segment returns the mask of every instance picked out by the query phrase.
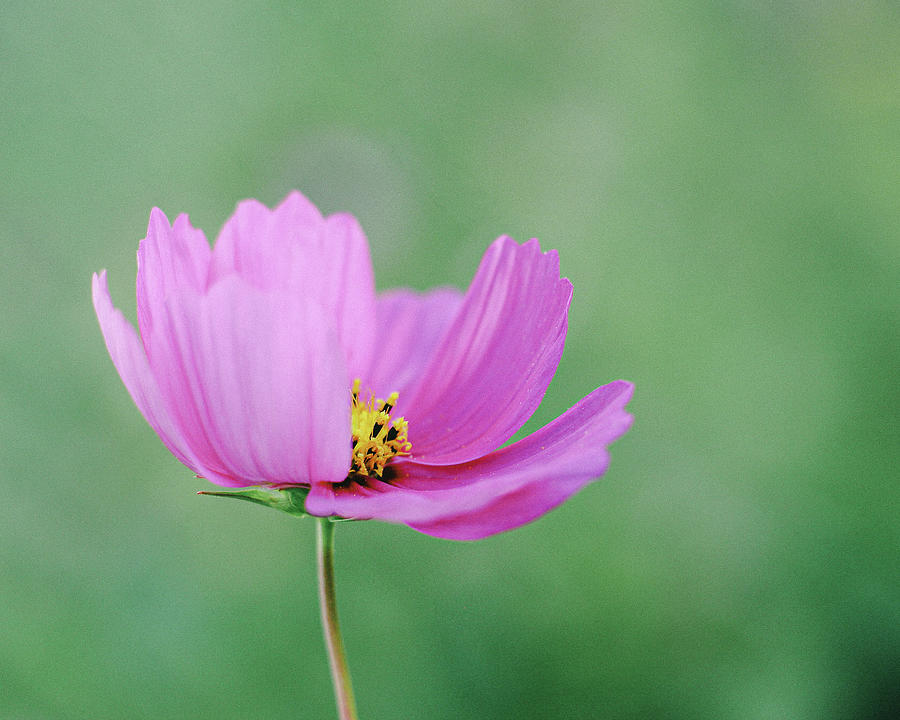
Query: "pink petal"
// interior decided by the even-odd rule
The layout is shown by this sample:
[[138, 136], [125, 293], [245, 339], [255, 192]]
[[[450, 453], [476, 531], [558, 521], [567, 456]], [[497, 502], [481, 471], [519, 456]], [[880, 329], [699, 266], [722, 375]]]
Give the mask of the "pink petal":
[[229, 485], [282, 484], [340, 481], [346, 474], [350, 458], [348, 397], [349, 381], [329, 316], [303, 295], [261, 291], [234, 274], [220, 279], [204, 295], [189, 287], [173, 291], [159, 303], [166, 312], [154, 320], [148, 360], [187, 442], [206, 467], [230, 479]]
[[530, 522], [558, 505], [586, 484], [602, 475], [608, 466], [609, 456], [605, 447], [629, 429], [632, 418], [624, 409], [632, 394], [633, 386], [625, 381], [617, 381], [596, 389], [561, 416], [529, 437], [480, 459], [459, 465], [447, 466], [426, 465], [416, 462], [399, 462], [392, 466], [393, 476], [385, 475], [386, 483], [368, 479], [369, 488], [354, 484], [336, 486], [315, 485], [307, 499], [306, 509], [313, 514], [378, 519], [407, 524], [423, 533], [448, 539], [465, 540], [478, 539]]
[[273, 211], [255, 200], [242, 201], [216, 240], [209, 280], [210, 286], [228, 275], [236, 274], [255, 287], [302, 295], [307, 301], [318, 305], [335, 323], [346, 366], [353, 377], [360, 376], [368, 366], [375, 337], [373, 318], [375, 314], [374, 280], [368, 246], [364, 233], [355, 218], [346, 214], [336, 214], [324, 219], [315, 206], [300, 193], [293, 192]]
[[503, 236], [490, 246], [455, 318], [423, 374], [421, 383], [403, 408], [410, 425], [409, 434], [415, 460], [431, 464], [453, 464], [480, 457], [504, 444], [536, 410], [556, 369], [563, 349], [567, 325], [567, 312], [572, 292], [570, 281], [560, 278], [557, 252], [542, 253], [536, 239], [521, 246]]
[[462, 293], [454, 288], [439, 288], [423, 294], [407, 290], [393, 290], [379, 295], [377, 300], [376, 327], [377, 345], [368, 371], [362, 377], [364, 387], [385, 398], [394, 390], [400, 394], [397, 415], [402, 414], [406, 392], [421, 380], [423, 371], [453, 319], [462, 301]]
[[164, 213], [156, 207], [151, 212], [146, 238], [140, 242], [138, 253], [137, 299], [139, 326], [144, 336], [148, 335], [154, 314], [162, 311], [154, 304], [164, 299], [169, 291], [184, 286], [200, 291], [205, 290], [211, 255], [211, 249], [203, 232], [192, 227], [186, 214], [179, 215], [172, 227]]
[[168, 412], [156, 381], [152, 373], [141, 341], [131, 324], [125, 318], [122, 313], [113, 306], [108, 289], [105, 269], [98, 275], [94, 273], [92, 283], [92, 295], [95, 311], [111, 358], [133, 400], [145, 418], [167, 447], [179, 460], [197, 473], [209, 476], [210, 474], [194, 456]]

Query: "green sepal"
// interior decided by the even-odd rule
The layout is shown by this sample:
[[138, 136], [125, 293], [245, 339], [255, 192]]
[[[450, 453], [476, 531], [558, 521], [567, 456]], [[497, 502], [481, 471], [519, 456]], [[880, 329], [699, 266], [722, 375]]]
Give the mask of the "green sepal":
[[305, 500], [310, 488], [300, 487], [275, 488], [263, 486], [254, 486], [230, 491], [198, 491], [197, 494], [233, 498], [244, 500], [280, 510], [294, 516], [305, 517], [310, 515], [305, 509]]

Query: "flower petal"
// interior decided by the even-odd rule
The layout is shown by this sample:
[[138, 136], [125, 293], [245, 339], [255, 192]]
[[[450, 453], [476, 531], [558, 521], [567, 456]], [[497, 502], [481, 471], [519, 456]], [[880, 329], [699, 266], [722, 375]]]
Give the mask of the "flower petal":
[[460, 465], [426, 465], [416, 462], [399, 462], [392, 466], [393, 476], [385, 475], [386, 483], [367, 479], [367, 488], [358, 484], [314, 485], [305, 504], [311, 514], [363, 518], [373, 518], [406, 524], [423, 533], [448, 539], [465, 540], [478, 539], [525, 524], [554, 508], [586, 484], [602, 475], [608, 466], [609, 456], [605, 447], [625, 432], [633, 419], [624, 409], [632, 394], [633, 386], [625, 381], [615, 381], [594, 391], [554, 421], [525, 439], [480, 459]]
[[174, 226], [170, 226], [167, 216], [158, 208], [154, 208], [151, 213], [146, 236], [140, 243], [138, 251], [137, 298], [139, 328], [145, 338], [149, 334], [154, 314], [161, 312], [159, 305], [171, 290], [184, 286], [200, 291], [205, 290], [211, 255], [211, 249], [203, 232], [192, 227], [187, 215], [182, 214], [177, 217]]
[[379, 295], [377, 300], [376, 327], [377, 345], [368, 371], [362, 376], [364, 386], [383, 398], [396, 391], [400, 394], [397, 414], [402, 414], [405, 392], [419, 382], [426, 366], [451, 323], [462, 301], [463, 294], [455, 288], [439, 288], [424, 294], [402, 289], [394, 290]]
[[482, 456], [505, 443], [537, 408], [556, 369], [564, 346], [572, 287], [568, 280], [560, 278], [557, 252], [542, 253], [536, 239], [520, 246], [508, 237], [501, 237], [490, 246], [453, 322], [433, 356], [403, 412], [410, 423], [409, 435], [415, 460], [431, 464], [455, 464]]
[[292, 192], [273, 211], [255, 200], [242, 201], [223, 228], [216, 242], [210, 272], [210, 285], [229, 275], [236, 274], [255, 287], [300, 295], [322, 308], [335, 323], [340, 344], [344, 351], [346, 367], [353, 377], [359, 376], [368, 366], [375, 335], [375, 299], [373, 273], [367, 240], [357, 220], [348, 214], [336, 214], [324, 219], [313, 204], [298, 192]]
[[322, 309], [301, 295], [261, 291], [235, 275], [220, 279], [205, 295], [187, 287], [170, 293], [163, 303], [165, 314], [154, 320], [154, 333], [148, 353], [151, 367], [190, 447], [209, 469], [232, 480], [225, 484], [235, 486], [268, 483], [285, 485], [342, 480], [349, 466], [348, 377], [332, 323]]
[[179, 460], [197, 473], [207, 475], [208, 471], [194, 457], [168, 411], [148, 362], [143, 345], [135, 330], [122, 313], [113, 306], [108, 288], [106, 270], [92, 276], [92, 295], [95, 311], [111, 358], [133, 400], [145, 418], [167, 447]]

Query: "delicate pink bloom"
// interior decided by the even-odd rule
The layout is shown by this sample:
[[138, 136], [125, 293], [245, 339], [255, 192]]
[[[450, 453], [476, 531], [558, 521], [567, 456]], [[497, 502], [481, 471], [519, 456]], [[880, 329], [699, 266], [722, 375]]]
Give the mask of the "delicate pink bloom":
[[158, 208], [152, 211], [147, 233], [138, 250], [137, 305], [140, 336], [111, 302], [104, 270], [93, 278], [93, 302], [110, 355], [135, 403], [171, 452], [197, 474], [223, 486], [309, 487], [305, 508], [313, 515], [379, 519], [406, 524], [426, 534], [453, 539], [475, 539], [523, 525], [548, 511], [607, 470], [607, 446], [627, 430], [632, 418], [624, 409], [633, 391], [630, 383], [618, 380], [593, 391], [556, 420], [521, 441], [498, 450], [536, 410], [555, 371], [563, 349], [572, 285], [560, 276], [556, 251], [542, 253], [536, 239], [521, 245], [503, 236], [490, 245], [466, 294], [443, 288], [425, 293], [397, 289], [376, 296], [367, 241], [356, 219], [343, 213], [324, 218], [305, 197], [293, 192], [274, 211], [251, 199], [241, 203], [212, 248], [183, 214], [172, 225]]

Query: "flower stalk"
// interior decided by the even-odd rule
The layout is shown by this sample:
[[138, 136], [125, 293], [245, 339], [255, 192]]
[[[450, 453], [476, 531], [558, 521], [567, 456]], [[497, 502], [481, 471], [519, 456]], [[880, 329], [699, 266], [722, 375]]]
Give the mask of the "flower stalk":
[[356, 710], [351, 681], [339, 625], [335, 590], [333, 557], [334, 553], [334, 528], [336, 523], [327, 517], [321, 517], [317, 523], [317, 558], [320, 610], [337, 706], [340, 720], [357, 720]]

